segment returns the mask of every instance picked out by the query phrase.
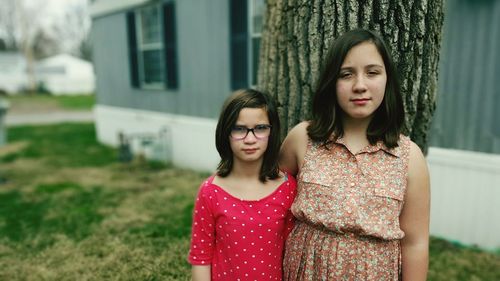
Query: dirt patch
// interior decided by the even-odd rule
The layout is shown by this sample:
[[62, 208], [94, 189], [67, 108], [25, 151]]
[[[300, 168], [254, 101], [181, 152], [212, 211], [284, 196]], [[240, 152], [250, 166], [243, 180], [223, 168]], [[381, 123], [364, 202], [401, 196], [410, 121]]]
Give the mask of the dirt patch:
[[21, 142], [16, 142], [7, 144], [1, 147], [0, 148], [0, 158], [4, 157], [8, 155], [16, 153], [21, 151], [29, 145], [29, 142], [27, 141], [19, 141]]
[[11, 99], [9, 101], [10, 106], [8, 110], [9, 114], [23, 114], [44, 113], [58, 111], [63, 111], [63, 109], [58, 105], [57, 101], [46, 98], [28, 97], [23, 98], [19, 98]]

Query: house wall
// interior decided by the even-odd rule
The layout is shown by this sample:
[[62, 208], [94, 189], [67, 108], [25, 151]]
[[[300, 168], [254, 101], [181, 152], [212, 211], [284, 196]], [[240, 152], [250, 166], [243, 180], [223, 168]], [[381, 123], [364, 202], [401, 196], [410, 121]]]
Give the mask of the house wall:
[[492, 250], [500, 249], [500, 206], [498, 202], [500, 195], [500, 155], [436, 148], [430, 148], [427, 160], [429, 165], [431, 180], [431, 219], [430, 230], [432, 234], [471, 245], [475, 245]]
[[440, 60], [439, 83], [437, 102], [437, 106], [430, 134], [430, 146], [463, 150], [493, 153], [500, 154], [500, 89], [497, 84], [500, 73], [500, 21], [500, 1], [482, 0], [484, 1], [455, 0], [446, 2], [446, 10], [443, 34], [443, 41]]
[[177, 43], [179, 86], [177, 90], [151, 90], [135, 89], [131, 86], [126, 24], [126, 12], [120, 12], [98, 17], [93, 19], [92, 40], [100, 44], [94, 44], [93, 53], [97, 79], [97, 104], [153, 111], [190, 116], [203, 117], [215, 119], [225, 98], [230, 94], [229, 55], [229, 22], [228, 1], [206, 1], [184, 0], [175, 2], [177, 29]]
[[[184, 0], [175, 2], [179, 86], [177, 90], [152, 90], [136, 89], [131, 86], [126, 16], [127, 10], [120, 9], [112, 13], [101, 13], [93, 18], [93, 24], [91, 34], [93, 42], [100, 42], [93, 45], [93, 59], [97, 79], [96, 88], [97, 105], [95, 112], [98, 141], [118, 146], [118, 133], [122, 131], [125, 135], [156, 134], [163, 128], [167, 128], [173, 140], [166, 145], [171, 155], [161, 155], [178, 166], [213, 172], [219, 159], [214, 142], [215, 125], [222, 103], [231, 92], [230, 85], [229, 16], [228, 1], [208, 1]], [[132, 148], [136, 152], [144, 150], [136, 145]]]
[[445, 18], [440, 63], [437, 107], [430, 133], [429, 150], [427, 157], [431, 178], [431, 234], [489, 249], [500, 249], [500, 208], [498, 202], [500, 195], [500, 112], [500, 93], [497, 83], [500, 67], [500, 1], [485, 0], [481, 1], [457, 0], [446, 2]]
[[26, 67], [26, 62], [24, 58], [21, 54], [13, 52], [0, 52], [0, 92], [5, 92], [11, 94], [16, 94], [27, 86], [27, 77], [25, 69]]
[[70, 95], [93, 94], [95, 87], [95, 76], [92, 64], [66, 54], [63, 54], [45, 59], [37, 62], [35, 66], [35, 76], [38, 83], [43, 83], [44, 88], [48, 90], [53, 95]]
[[[216, 120], [182, 115], [177, 115], [102, 105], [97, 105], [94, 110], [94, 115], [96, 119], [96, 129], [99, 141], [116, 147], [120, 145], [119, 133], [123, 133], [129, 141], [130, 149], [136, 154], [142, 154], [146, 157], [173, 163], [177, 166], [208, 172], [214, 171], [220, 159], [215, 148], [215, 136]], [[146, 138], [150, 139], [150, 144], [143, 146], [142, 142]]]

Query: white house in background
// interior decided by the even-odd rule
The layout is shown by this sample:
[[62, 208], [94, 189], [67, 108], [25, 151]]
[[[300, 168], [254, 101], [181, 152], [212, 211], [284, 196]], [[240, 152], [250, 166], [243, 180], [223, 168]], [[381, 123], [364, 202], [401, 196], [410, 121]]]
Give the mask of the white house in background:
[[24, 88], [27, 83], [26, 66], [26, 61], [23, 55], [17, 52], [0, 52], [0, 92], [6, 92], [10, 94], [14, 94], [18, 92]]
[[68, 54], [61, 54], [35, 62], [35, 72], [37, 82], [42, 84], [44, 88], [54, 95], [90, 94], [94, 92], [95, 86], [95, 76], [93, 66], [92, 64], [86, 61]]

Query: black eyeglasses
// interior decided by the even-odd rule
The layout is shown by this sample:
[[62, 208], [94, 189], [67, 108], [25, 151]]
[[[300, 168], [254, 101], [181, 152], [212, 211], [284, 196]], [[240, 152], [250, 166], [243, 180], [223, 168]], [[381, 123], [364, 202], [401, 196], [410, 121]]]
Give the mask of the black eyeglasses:
[[244, 126], [236, 126], [232, 128], [231, 133], [231, 138], [235, 140], [240, 140], [245, 139], [250, 131], [252, 132], [257, 139], [263, 139], [269, 137], [271, 129], [271, 125], [263, 124], [259, 125], [257, 125], [253, 128], [248, 128]]

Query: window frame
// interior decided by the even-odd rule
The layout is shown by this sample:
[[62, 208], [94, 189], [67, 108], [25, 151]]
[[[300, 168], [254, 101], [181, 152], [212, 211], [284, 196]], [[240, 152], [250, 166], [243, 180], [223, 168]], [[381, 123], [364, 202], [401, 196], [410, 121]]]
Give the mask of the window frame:
[[[255, 8], [254, 1], [261, 1], [266, 5], [264, 0], [248, 0], [248, 14], [247, 18], [248, 22], [248, 45], [247, 49], [248, 53], [248, 70], [247, 74], [248, 78], [248, 86], [253, 88], [256, 87], [258, 80], [258, 72], [259, 64], [254, 66], [255, 51], [254, 53], [254, 40], [258, 38], [259, 42], [259, 50], [257, 56], [260, 56], [260, 47], [262, 36], [262, 30], [259, 32], [255, 32], [254, 27], [254, 16], [253, 18]], [[262, 29], [265, 19], [265, 7], [262, 16]]]
[[[179, 87], [178, 51], [177, 40], [177, 29], [175, 3], [174, 1], [159, 1], [148, 5], [144, 5], [131, 10], [126, 13], [126, 21], [128, 42], [130, 81], [131, 87], [135, 89], [156, 90], [163, 90], [176, 91]], [[142, 14], [145, 9], [151, 9], [155, 9], [158, 14], [156, 23], [159, 38], [152, 38], [157, 41], [146, 43], [143, 37], [143, 29]], [[144, 58], [147, 52], [153, 50], [159, 50], [159, 65], [154, 64], [157, 60], [152, 60], [153, 66], [160, 70], [160, 76], [153, 76], [157, 80], [154, 82], [148, 82], [146, 70], [146, 66]], [[145, 29], [146, 33], [149, 30]]]
[[[142, 7], [134, 11], [135, 21], [136, 43], [136, 50], [138, 73], [137, 72], [138, 78], [139, 88], [144, 89], [161, 90], [166, 89], [166, 78], [168, 74], [165, 65], [166, 65], [164, 37], [163, 33], [164, 29], [162, 22], [164, 21], [163, 16], [162, 9], [160, 4], [155, 4]], [[151, 9], [154, 8], [158, 14], [158, 19], [157, 23], [159, 27], [159, 42], [149, 43], [144, 43], [142, 20], [143, 17], [142, 12], [147, 9]], [[144, 52], [154, 50], [155, 50], [160, 52], [161, 60], [161, 66], [163, 70], [161, 74], [161, 82], [147, 83], [146, 78], [144, 59]]]

